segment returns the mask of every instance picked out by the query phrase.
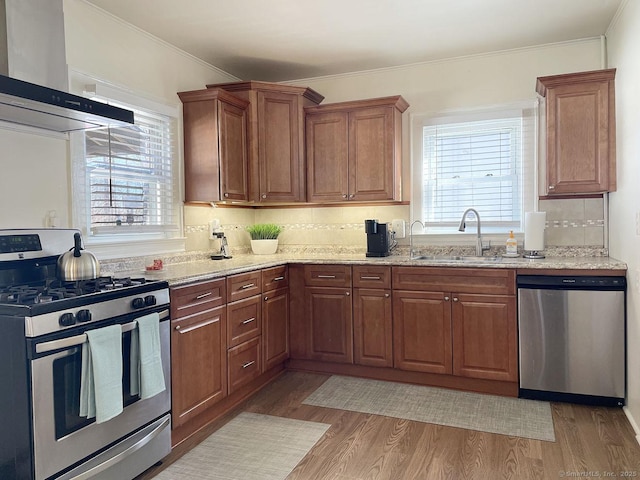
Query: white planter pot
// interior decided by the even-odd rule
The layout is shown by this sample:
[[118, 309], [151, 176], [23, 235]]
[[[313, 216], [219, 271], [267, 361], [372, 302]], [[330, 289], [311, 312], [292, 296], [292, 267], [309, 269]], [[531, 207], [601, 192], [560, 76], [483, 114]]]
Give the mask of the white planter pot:
[[272, 254], [276, 253], [278, 245], [278, 239], [265, 239], [261, 240], [251, 240], [251, 246], [253, 254]]

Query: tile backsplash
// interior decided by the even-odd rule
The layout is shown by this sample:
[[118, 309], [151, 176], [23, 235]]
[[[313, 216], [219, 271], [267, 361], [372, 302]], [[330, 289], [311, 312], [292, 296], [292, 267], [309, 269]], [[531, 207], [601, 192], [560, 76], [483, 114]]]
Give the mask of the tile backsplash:
[[[214, 219], [218, 219], [232, 249], [248, 249], [250, 239], [245, 227], [254, 223], [275, 223], [285, 227], [279, 241], [282, 246], [298, 248], [308, 246], [336, 246], [366, 249], [366, 237], [364, 233], [364, 219], [375, 218], [385, 222], [395, 219], [404, 219], [408, 229], [410, 214], [410, 205], [388, 206], [372, 206], [337, 207], [245, 208], [198, 206], [185, 206], [185, 230], [187, 251], [211, 250], [211, 242], [208, 237], [209, 223]], [[547, 212], [545, 245], [551, 247], [604, 247], [605, 219], [602, 198], [590, 199], [574, 199], [540, 200], [538, 210]]]

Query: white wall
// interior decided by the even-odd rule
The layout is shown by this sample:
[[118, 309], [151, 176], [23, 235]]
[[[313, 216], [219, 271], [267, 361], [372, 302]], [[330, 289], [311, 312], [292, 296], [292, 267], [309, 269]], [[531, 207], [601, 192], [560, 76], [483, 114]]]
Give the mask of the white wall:
[[612, 24], [608, 33], [608, 59], [609, 67], [616, 68], [616, 103], [618, 190], [610, 195], [610, 226], [611, 230], [610, 251], [611, 256], [624, 260], [628, 265], [627, 329], [628, 413], [635, 419], [637, 436], [640, 442], [640, 431], [638, 427], [640, 420], [640, 352], [638, 346], [640, 342], [640, 235], [638, 235], [638, 215], [640, 211], [640, 198], [637, 187], [640, 176], [640, 91], [637, 87], [640, 83], [640, 65], [637, 54], [637, 47], [640, 43], [640, 2], [632, 0], [623, 3], [623, 7]]
[[[234, 77], [186, 54], [80, 0], [64, 0], [66, 51], [72, 86], [74, 74], [79, 72], [156, 101], [176, 106], [180, 103], [175, 92], [203, 88], [207, 83], [233, 81]], [[2, 168], [0, 178], [0, 228], [37, 227], [46, 226], [45, 217], [48, 211], [57, 210], [58, 226], [70, 227], [70, 165], [67, 140], [34, 134], [20, 133], [0, 128], [0, 164]]]

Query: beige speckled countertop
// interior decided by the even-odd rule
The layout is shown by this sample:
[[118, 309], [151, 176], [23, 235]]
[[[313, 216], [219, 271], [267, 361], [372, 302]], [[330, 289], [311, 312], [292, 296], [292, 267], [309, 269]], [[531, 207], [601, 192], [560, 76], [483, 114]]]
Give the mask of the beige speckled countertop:
[[130, 270], [117, 273], [133, 276], [144, 276], [150, 279], [167, 280], [171, 286], [175, 286], [213, 278], [291, 263], [340, 263], [356, 265], [431, 266], [490, 268], [506, 268], [517, 269], [519, 273], [534, 273], [544, 270], [572, 270], [599, 271], [617, 271], [621, 275], [625, 274], [627, 267], [625, 263], [610, 257], [551, 257], [543, 259], [534, 259], [497, 257], [487, 260], [465, 257], [464, 261], [441, 258], [420, 260], [412, 260], [408, 256], [396, 255], [380, 258], [367, 258], [363, 253], [337, 254], [329, 252], [325, 254], [313, 253], [292, 253], [268, 255], [238, 254], [229, 259], [220, 260], [200, 259], [179, 263], [168, 264], [160, 271]]

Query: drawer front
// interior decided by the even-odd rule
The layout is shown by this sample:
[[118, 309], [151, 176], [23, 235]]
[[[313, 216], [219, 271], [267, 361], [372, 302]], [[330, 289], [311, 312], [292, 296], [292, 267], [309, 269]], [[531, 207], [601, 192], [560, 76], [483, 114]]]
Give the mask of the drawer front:
[[392, 274], [393, 290], [411, 290], [441, 292], [476, 293], [514, 295], [516, 290], [515, 277], [515, 270], [511, 269], [481, 268], [435, 267], [392, 267]]
[[265, 292], [288, 286], [289, 278], [287, 265], [263, 269], [262, 272], [262, 291]]
[[241, 344], [233, 348], [228, 351], [228, 380], [229, 394], [233, 393], [237, 389], [259, 376], [261, 372], [260, 357], [260, 338], [258, 337]]
[[353, 266], [353, 286], [357, 288], [370, 288], [391, 289], [391, 268], [388, 266]]
[[171, 318], [176, 319], [188, 316], [217, 307], [226, 303], [226, 289], [225, 278], [170, 288]]
[[261, 270], [247, 273], [232, 275], [227, 278], [227, 302], [232, 302], [253, 296], [262, 292], [261, 283]]
[[227, 305], [227, 344], [229, 348], [237, 345], [257, 336], [261, 333], [261, 295], [256, 296], [241, 300]]
[[310, 286], [339, 287], [351, 287], [351, 267], [344, 265], [305, 265], [304, 269], [305, 279], [305, 285]]

